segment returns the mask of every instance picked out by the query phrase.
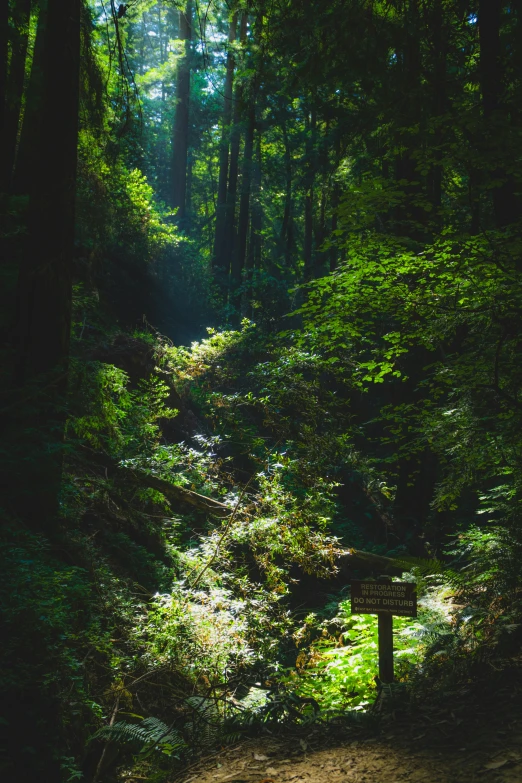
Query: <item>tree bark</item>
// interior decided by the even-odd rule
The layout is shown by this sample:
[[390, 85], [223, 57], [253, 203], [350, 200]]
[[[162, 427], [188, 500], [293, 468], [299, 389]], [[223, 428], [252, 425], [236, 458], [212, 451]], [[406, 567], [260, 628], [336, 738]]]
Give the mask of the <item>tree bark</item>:
[[434, 142], [435, 149], [434, 154], [436, 162], [432, 167], [430, 174], [430, 199], [433, 206], [437, 228], [441, 223], [440, 210], [442, 202], [442, 178], [443, 174], [442, 157], [443, 129], [443, 117], [447, 107], [446, 82], [447, 77], [446, 70], [446, 41], [442, 0], [435, 0], [433, 7], [431, 25], [433, 32], [434, 66], [433, 81], [433, 89], [434, 93], [433, 108], [435, 121]]
[[[7, 86], [8, 64], [8, 43], [9, 21], [9, 4], [4, 0], [0, 9], [0, 142], [1, 140], [0, 153], [3, 167], [3, 158], [5, 150], [5, 123], [7, 104]], [[0, 192], [5, 189], [4, 184], [0, 179]]]
[[39, 131], [29, 206], [28, 226], [29, 230], [28, 248], [21, 261], [18, 283], [15, 382], [18, 387], [41, 388], [45, 393], [36, 398], [36, 410], [30, 424], [47, 441], [45, 451], [35, 465], [35, 482], [34, 511], [46, 518], [56, 513], [61, 473], [61, 446], [70, 337], [72, 293], [72, 269], [78, 128], [79, 93], [81, 0], [49, 0], [44, 44], [42, 48], [42, 99], [37, 126]]
[[285, 200], [283, 218], [281, 228], [280, 241], [283, 251], [286, 270], [290, 268], [292, 259], [293, 241], [292, 190], [292, 166], [290, 145], [286, 123], [286, 119], [281, 126], [284, 144], [285, 191]]
[[[225, 250], [224, 265], [225, 274], [227, 278], [232, 269], [232, 259], [237, 251], [236, 222], [237, 189], [239, 170], [239, 157], [241, 142], [241, 125], [243, 105], [243, 86], [240, 82], [236, 87], [234, 94], [234, 100], [232, 124], [230, 142], [230, 162], [227, 193], [225, 216], [224, 241]], [[244, 45], [247, 29], [247, 14], [243, 12], [240, 23], [240, 43]]]
[[313, 278], [313, 223], [314, 189], [316, 163], [315, 158], [316, 126], [316, 112], [314, 103], [313, 101], [310, 113], [307, 112], [305, 124], [307, 133], [305, 146], [306, 158], [305, 193], [304, 216], [304, 243], [303, 248], [304, 270], [303, 278], [306, 283]]
[[25, 74], [25, 67], [28, 44], [31, 0], [17, 0], [13, 12], [13, 33], [10, 65], [7, 80], [3, 120], [0, 124], [2, 131], [0, 147], [2, 157], [0, 175], [0, 191], [9, 191], [11, 186], [16, 151]]
[[199, 510], [215, 514], [222, 517], [228, 516], [233, 512], [230, 507], [214, 499], [175, 485], [166, 480], [138, 469], [125, 467], [109, 456], [86, 447], [80, 447], [80, 454], [89, 463], [93, 463], [103, 468], [110, 477], [118, 476], [140, 486], [154, 489], [160, 492], [171, 502], [189, 504]]
[[261, 268], [262, 238], [262, 223], [263, 215], [261, 201], [261, 168], [262, 162], [261, 139], [261, 130], [258, 129], [255, 145], [255, 159], [252, 165], [252, 197], [250, 233], [245, 265], [245, 289], [243, 293], [241, 313], [243, 317], [252, 317], [251, 301], [253, 270]]
[[235, 61], [232, 47], [236, 39], [237, 25], [237, 14], [233, 15], [229, 29], [228, 46], [224, 92], [224, 99], [222, 119], [222, 126], [219, 157], [219, 168], [216, 213], [215, 235], [212, 265], [215, 271], [221, 278], [224, 274], [225, 260], [225, 227], [230, 138], [230, 131], [232, 119], [233, 103], [233, 84]]
[[[506, 105], [503, 99], [504, 79], [500, 35], [501, 15], [504, 4], [502, 0], [479, 0], [478, 16], [480, 51], [480, 65], [479, 69], [483, 111], [485, 123], [486, 139], [484, 154], [486, 158], [498, 151], [499, 139], [501, 144], [509, 130], [509, 119]], [[504, 227], [516, 221], [520, 216], [520, 203], [515, 193], [514, 179], [499, 167], [490, 173], [493, 180], [501, 180], [502, 184], [492, 189], [493, 205], [497, 227]]]
[[332, 210], [330, 235], [331, 245], [329, 253], [329, 264], [330, 272], [334, 272], [337, 267], [338, 261], [338, 253], [336, 232], [338, 227], [338, 215], [340, 203], [340, 184], [337, 176], [341, 158], [341, 131], [339, 125], [336, 129], [335, 140], [335, 156], [334, 179], [332, 190], [332, 195], [331, 206]]
[[396, 158], [395, 165], [395, 179], [402, 183], [403, 199], [394, 210], [395, 224], [395, 233], [399, 236], [409, 237], [423, 243], [426, 239], [426, 225], [428, 214], [418, 202], [422, 193], [421, 176], [417, 170], [417, 162], [415, 154], [419, 147], [420, 133], [413, 138], [410, 133], [404, 138], [404, 130], [420, 124], [422, 119], [421, 55], [420, 36], [419, 0], [409, 0], [408, 17], [408, 26], [404, 40], [398, 48], [402, 65], [402, 72], [399, 85], [400, 93], [399, 124], [396, 145], [403, 148]]
[[232, 289], [234, 300], [234, 305], [237, 311], [237, 318], [239, 322], [241, 296], [235, 292], [240, 288], [246, 261], [248, 228], [250, 215], [250, 200], [252, 177], [253, 151], [255, 126], [255, 92], [250, 97], [249, 103], [248, 118], [245, 139], [242, 172], [240, 205], [238, 221], [238, 232], [237, 249], [233, 257], [232, 272]]
[[19, 195], [30, 193], [33, 180], [33, 173], [38, 165], [39, 133], [39, 122], [43, 111], [44, 91], [44, 80], [46, 49], [46, 41], [48, 10], [48, 0], [38, 0], [38, 21], [30, 75], [26, 94], [22, 125], [18, 150], [16, 156], [13, 180], [13, 192]]
[[191, 66], [190, 60], [192, 28], [192, 0], [188, 0], [184, 11], [180, 11], [180, 38], [184, 43], [184, 53], [177, 70], [176, 105], [173, 133], [172, 154], [172, 207], [178, 210], [176, 217], [179, 224], [185, 220], [186, 214], [187, 166], [188, 155], [189, 133], [190, 72]]

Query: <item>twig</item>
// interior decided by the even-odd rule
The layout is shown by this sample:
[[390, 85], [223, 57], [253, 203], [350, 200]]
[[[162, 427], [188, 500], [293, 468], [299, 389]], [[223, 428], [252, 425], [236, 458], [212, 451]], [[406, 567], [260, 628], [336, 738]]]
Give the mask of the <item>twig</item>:
[[251, 476], [241, 493], [231, 514], [228, 520], [224, 530], [217, 543], [214, 553], [206, 564], [196, 577], [189, 589], [193, 589], [196, 587], [204, 573], [205, 573], [215, 560], [219, 552], [220, 547], [225, 537], [229, 531], [232, 523], [233, 522], [240, 504], [248, 488], [254, 477], [255, 476]]
[[[100, 778], [101, 773], [103, 768], [103, 764], [108, 748], [110, 744], [110, 738], [105, 744], [99, 761], [96, 770], [93, 780], [93, 783], [97, 783]], [[109, 727], [112, 727], [114, 724], [118, 713], [120, 698], [121, 694], [118, 694], [115, 703], [111, 716]]]

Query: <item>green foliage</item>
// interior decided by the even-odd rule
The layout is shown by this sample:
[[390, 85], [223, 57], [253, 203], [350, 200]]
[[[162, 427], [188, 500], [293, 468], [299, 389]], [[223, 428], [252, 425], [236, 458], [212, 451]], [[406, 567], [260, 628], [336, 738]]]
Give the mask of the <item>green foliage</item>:
[[136, 452], [149, 453], [157, 446], [160, 435], [158, 420], [176, 417], [177, 411], [166, 406], [165, 402], [169, 396], [169, 389], [166, 383], [155, 375], [141, 380], [135, 390], [130, 388], [127, 373], [113, 365], [96, 362], [87, 364], [82, 361], [74, 365], [72, 382], [81, 389], [81, 396], [76, 399], [81, 409], [80, 415], [71, 420], [71, 426], [76, 436], [94, 448], [102, 450], [115, 456], [133, 456]]
[[[495, 60], [488, 69], [474, 10], [455, 3], [292, 2], [229, 5], [218, 0], [193, 18], [193, 44], [181, 42], [178, 6], [142, 0], [115, 20], [104, 3], [84, 7], [71, 357], [66, 402], [49, 426], [48, 405], [55, 386], [11, 383], [25, 346], [14, 314], [19, 263], [26, 260], [32, 201], [10, 182], [13, 161], [2, 162], [3, 210], [0, 241], [9, 261], [2, 270], [2, 355], [7, 392], [0, 416], [11, 434], [2, 447], [8, 493], [0, 554], [1, 621], [7, 632], [0, 670], [6, 705], [2, 723], [17, 758], [51, 759], [64, 780], [76, 780], [101, 765], [108, 778], [134, 765], [152, 778], [167, 760], [171, 773], [184, 754], [223, 741], [225, 725], [314, 720], [369, 708], [375, 694], [376, 618], [349, 616], [347, 602], [317, 608], [318, 584], [336, 574], [343, 550], [353, 546], [390, 557], [393, 566], [410, 570], [424, 597], [419, 623], [395, 620], [399, 681], [414, 685], [462, 676], [496, 658], [507, 661], [521, 643], [521, 422], [520, 147], [520, 9], [500, 3]], [[45, 4], [33, 4], [29, 19], [17, 22], [20, 3], [8, 4], [8, 114], [20, 100], [12, 124], [19, 167], [37, 70], [37, 32]], [[49, 450], [63, 456], [59, 512], [50, 519], [26, 513], [26, 474]], [[172, 209], [174, 128], [180, 104], [181, 62], [190, 67], [186, 217]], [[226, 184], [226, 251], [219, 269], [220, 180]], [[224, 100], [227, 52], [234, 54], [233, 102]], [[71, 258], [58, 281], [67, 321]], [[17, 95], [13, 62], [30, 32]], [[213, 516], [204, 499], [219, 499], [231, 513]], [[499, 73], [492, 107], [483, 75]], [[250, 22], [226, 45], [233, 20]], [[53, 779], [43, 760], [31, 779]]]
[[91, 258], [98, 260], [101, 254], [123, 254], [128, 258], [138, 260], [141, 264], [160, 261], [167, 251], [173, 252], [178, 248], [181, 240], [175, 228], [168, 220], [172, 213], [158, 201], [152, 188], [138, 168], [128, 169], [122, 159], [113, 161], [88, 130], [80, 134], [79, 155], [79, 239]]
[[[342, 629], [338, 639], [334, 639], [325, 631], [326, 638], [320, 639], [311, 646], [310, 651], [299, 656], [296, 670], [291, 672], [284, 682], [302, 698], [314, 699], [321, 711], [321, 716], [327, 718], [352, 710], [364, 710], [370, 706], [376, 695], [375, 679], [377, 675], [378, 663], [377, 616], [371, 615], [350, 616], [349, 603], [341, 602], [339, 606], [340, 612], [335, 622]], [[395, 678], [399, 682], [407, 679], [413, 667], [423, 659], [422, 633], [423, 633], [422, 615], [419, 621], [413, 622], [407, 618], [394, 618], [394, 650]]]
[[170, 757], [174, 756], [179, 758], [179, 754], [187, 747], [180, 734], [157, 718], [142, 718], [140, 722], [135, 724], [119, 721], [110, 726], [103, 727], [94, 734], [92, 739], [100, 739], [119, 744], [135, 746], [139, 748], [139, 757], [145, 758], [153, 752], [158, 752]]

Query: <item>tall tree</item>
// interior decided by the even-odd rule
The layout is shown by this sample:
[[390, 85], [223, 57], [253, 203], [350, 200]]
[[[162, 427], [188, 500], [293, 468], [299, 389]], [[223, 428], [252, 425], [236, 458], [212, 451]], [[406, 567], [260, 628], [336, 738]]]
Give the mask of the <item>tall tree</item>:
[[[5, 140], [4, 132], [5, 124], [6, 104], [8, 60], [9, 4], [5, 1], [0, 9], [0, 140], [2, 143], [0, 149], [4, 150]], [[0, 181], [0, 193], [2, 189], [2, 184]]]
[[241, 313], [242, 317], [252, 317], [250, 304], [252, 279], [254, 271], [261, 268], [262, 246], [262, 223], [263, 215], [261, 201], [261, 169], [262, 163], [261, 130], [259, 127], [255, 144], [255, 157], [252, 162], [251, 181], [251, 211], [250, 232], [245, 261], [244, 289], [242, 298]]
[[249, 101], [247, 124], [245, 135], [241, 183], [241, 189], [237, 237], [237, 246], [232, 256], [231, 283], [234, 294], [234, 302], [238, 317], [240, 309], [240, 298], [236, 293], [242, 283], [243, 271], [246, 263], [248, 230], [250, 217], [250, 202], [255, 124], [255, 96], [253, 95]]
[[44, 78], [46, 71], [47, 22], [48, 18], [48, 0], [38, 0], [38, 20], [29, 81], [25, 96], [23, 119], [13, 177], [13, 191], [19, 194], [28, 194], [33, 184], [33, 173], [39, 165], [38, 157], [40, 146], [40, 117], [42, 116], [45, 87]]
[[[480, 48], [480, 66], [479, 70], [486, 138], [485, 154], [494, 160], [499, 157], [499, 138], [503, 142], [508, 141], [510, 120], [505, 100], [505, 78], [500, 34], [502, 14], [505, 4], [502, 0], [479, 0], [478, 17]], [[520, 216], [520, 201], [515, 192], [515, 186], [512, 176], [506, 172], [503, 166], [498, 166], [490, 173], [495, 184], [491, 190], [496, 222], [499, 227], [508, 225], [516, 221]]]
[[26, 59], [29, 35], [29, 25], [31, 6], [31, 0], [16, 0], [13, 7], [12, 24], [11, 55], [6, 85], [3, 123], [0, 119], [1, 134], [0, 139], [1, 158], [0, 181], [0, 190], [6, 191], [10, 189], [13, 172], [23, 93]]
[[[237, 234], [237, 244], [232, 255], [231, 283], [233, 292], [238, 290], [243, 281], [243, 275], [247, 261], [247, 247], [248, 231], [251, 214], [251, 194], [253, 169], [254, 139], [256, 124], [256, 112], [258, 85], [262, 79], [263, 63], [259, 58], [255, 59], [251, 51], [247, 67], [253, 74], [246, 85], [242, 96], [246, 112], [246, 121], [241, 178], [241, 190]], [[255, 36], [258, 42], [262, 39], [262, 16], [258, 15], [255, 25]], [[239, 294], [235, 294], [234, 299], [235, 310], [238, 318], [241, 310], [241, 298]]]
[[[72, 275], [78, 130], [81, 0], [48, 0], [48, 11], [42, 61], [42, 77], [43, 91], [38, 126], [39, 132], [36, 162], [33, 170], [29, 209], [29, 243], [21, 262], [18, 285], [17, 343], [15, 381], [18, 386], [32, 389], [36, 414], [31, 427], [38, 427], [46, 434], [49, 444], [59, 444], [62, 430], [62, 415], [67, 378], [71, 321]], [[36, 468], [34, 479], [35, 509], [42, 518], [49, 518], [56, 510], [60, 478], [60, 448], [50, 446]]]
[[[244, 81], [236, 82], [234, 94], [233, 112], [230, 139], [230, 160], [228, 176], [224, 233], [224, 255], [225, 269], [227, 276], [233, 271], [234, 256], [237, 251], [236, 217], [237, 195], [239, 171], [239, 164], [244, 108], [244, 98], [245, 86]], [[242, 12], [240, 22], [240, 43], [244, 48], [247, 32], [248, 16], [246, 12]]]
[[314, 276], [313, 237], [314, 191], [316, 168], [316, 150], [317, 116], [315, 99], [312, 95], [310, 106], [305, 108], [305, 131], [306, 135], [305, 144], [304, 208], [304, 231], [303, 254], [304, 268], [303, 277], [305, 281], [309, 281]]
[[221, 120], [221, 136], [219, 150], [219, 163], [214, 246], [212, 264], [215, 271], [222, 277], [225, 264], [225, 233], [227, 188], [229, 165], [230, 137], [233, 109], [233, 86], [235, 62], [233, 47], [236, 39], [238, 16], [236, 12], [232, 17], [229, 27], [227, 56], [223, 98], [223, 108]]
[[189, 140], [189, 113], [190, 91], [191, 55], [192, 21], [193, 9], [192, 0], [188, 0], [184, 10], [179, 12], [179, 37], [183, 42], [183, 54], [178, 65], [176, 88], [176, 106], [174, 120], [172, 148], [172, 206], [177, 209], [177, 218], [179, 222], [184, 221], [186, 214], [187, 171]]

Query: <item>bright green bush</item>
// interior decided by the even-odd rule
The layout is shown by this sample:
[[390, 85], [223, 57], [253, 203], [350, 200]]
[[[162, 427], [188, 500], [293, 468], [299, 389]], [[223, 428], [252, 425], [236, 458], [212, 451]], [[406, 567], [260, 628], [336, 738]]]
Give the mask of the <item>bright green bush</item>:
[[[314, 642], [308, 652], [304, 652], [298, 661], [298, 666], [285, 681], [287, 686], [292, 689], [301, 697], [314, 699], [326, 716], [351, 710], [363, 710], [369, 707], [374, 700], [377, 693], [375, 681], [378, 671], [377, 615], [351, 615], [349, 602], [341, 602], [338, 619], [343, 629], [337, 640], [326, 638]], [[394, 651], [395, 673], [397, 681], [405, 680], [410, 672], [423, 658], [424, 646], [422, 642], [423, 625], [421, 616], [419, 621], [398, 617], [394, 617]]]

